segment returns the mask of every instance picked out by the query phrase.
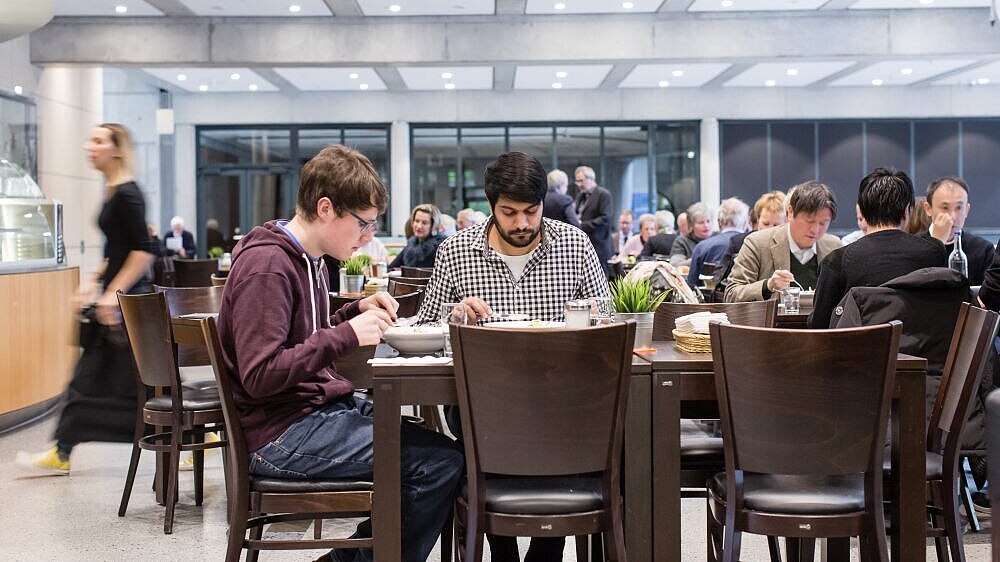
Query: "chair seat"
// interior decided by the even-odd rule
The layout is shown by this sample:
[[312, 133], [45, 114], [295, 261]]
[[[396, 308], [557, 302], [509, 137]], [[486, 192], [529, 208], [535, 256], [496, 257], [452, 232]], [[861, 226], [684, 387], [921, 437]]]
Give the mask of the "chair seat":
[[[747, 508], [762, 512], [798, 514], [829, 515], [848, 513], [865, 510], [863, 475], [855, 475], [820, 477], [746, 474], [744, 478], [744, 501]], [[709, 482], [713, 492], [725, 501], [726, 495], [726, 474], [722, 472], [715, 475]]]
[[680, 455], [682, 468], [724, 467], [724, 455], [722, 438], [707, 436], [688, 436], [682, 435], [680, 442]]
[[[553, 515], [582, 512], [603, 509], [605, 502], [601, 479], [588, 477], [517, 477], [488, 479], [485, 482], [484, 498], [486, 510], [493, 513], [538, 515]], [[467, 497], [467, 486], [463, 486], [463, 495]]]
[[251, 476], [250, 487], [251, 491], [270, 493], [308, 493], [331, 492], [361, 492], [370, 491], [374, 488], [371, 482], [348, 479], [310, 479], [306, 480], [292, 479], [260, 478]]
[[[943, 456], [939, 454], [931, 452], [925, 452], [925, 470], [927, 479], [939, 479], [943, 477]], [[887, 451], [883, 461], [883, 475], [888, 476], [891, 470], [891, 460]]]
[[[208, 410], [221, 408], [221, 404], [218, 392], [216, 388], [208, 389], [193, 389], [187, 390], [183, 393], [182, 409], [191, 411], [198, 410]], [[146, 401], [145, 408], [149, 410], [164, 411], [170, 411], [172, 408], [172, 396], [157, 396]]]
[[216, 389], [217, 385], [211, 365], [199, 365], [195, 366], [189, 366], [179, 367], [179, 372], [184, 390], [191, 389], [201, 390], [206, 389]]

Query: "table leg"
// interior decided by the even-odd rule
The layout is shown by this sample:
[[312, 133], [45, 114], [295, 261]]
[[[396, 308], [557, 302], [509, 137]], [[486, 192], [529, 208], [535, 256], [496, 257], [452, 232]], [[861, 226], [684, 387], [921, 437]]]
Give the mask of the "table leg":
[[374, 463], [374, 493], [372, 519], [372, 525], [375, 541], [374, 555], [377, 562], [397, 562], [401, 560], [401, 489], [400, 464], [400, 398], [398, 389], [392, 382], [379, 380], [374, 382], [374, 443], [373, 447]]
[[891, 547], [893, 560], [909, 562], [926, 560], [925, 518], [926, 508], [925, 488], [926, 484], [925, 461], [925, 374], [908, 374], [897, 377], [900, 391], [897, 409], [892, 425], [892, 464], [897, 484], [897, 494], [892, 503], [898, 507], [898, 532], [894, 534]]
[[679, 380], [675, 374], [654, 374], [652, 388], [652, 458], [656, 473], [653, 484], [653, 526], [656, 531], [653, 535], [653, 559], [658, 562], [681, 560], [680, 457], [680, 395]]
[[653, 499], [652, 481], [651, 412], [651, 377], [644, 375], [632, 375], [630, 379], [629, 394], [626, 413], [624, 444], [625, 462], [623, 466], [624, 485], [625, 517], [624, 527], [626, 548], [629, 560], [633, 562], [649, 562], [651, 558], [653, 531], [652, 503]]

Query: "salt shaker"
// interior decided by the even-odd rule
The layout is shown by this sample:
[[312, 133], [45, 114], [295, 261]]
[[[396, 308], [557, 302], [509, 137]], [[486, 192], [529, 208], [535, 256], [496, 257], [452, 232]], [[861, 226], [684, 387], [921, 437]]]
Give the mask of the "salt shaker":
[[591, 306], [589, 300], [571, 300], [566, 302], [564, 307], [565, 315], [565, 326], [570, 329], [585, 328], [590, 326], [590, 310]]

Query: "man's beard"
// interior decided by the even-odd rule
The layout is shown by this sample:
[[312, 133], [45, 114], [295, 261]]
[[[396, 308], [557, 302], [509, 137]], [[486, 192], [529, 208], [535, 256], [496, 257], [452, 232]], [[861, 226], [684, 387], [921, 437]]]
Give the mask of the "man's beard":
[[[517, 230], [508, 233], [496, 223], [495, 225], [497, 234], [507, 243], [512, 246], [520, 248], [531, 245], [539, 235], [541, 231], [541, 226], [537, 229], [533, 230], [529, 229]], [[529, 234], [528, 238], [524, 241], [513, 238], [514, 235]]]

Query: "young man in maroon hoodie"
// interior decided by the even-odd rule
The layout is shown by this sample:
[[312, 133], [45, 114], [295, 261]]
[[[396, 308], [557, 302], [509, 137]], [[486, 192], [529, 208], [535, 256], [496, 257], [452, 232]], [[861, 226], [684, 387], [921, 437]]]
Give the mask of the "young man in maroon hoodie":
[[[384, 183], [368, 159], [359, 152], [342, 146], [329, 146], [303, 165], [295, 217], [289, 221], [272, 221], [251, 230], [234, 249], [233, 260], [219, 316], [219, 327], [227, 364], [238, 377], [234, 398], [250, 451], [250, 471], [256, 475], [284, 478], [372, 478], [372, 409], [370, 403], [354, 396], [352, 384], [336, 372], [336, 359], [357, 346], [377, 344], [383, 332], [393, 321], [398, 304], [384, 291], [341, 308], [330, 317], [328, 293], [329, 275], [321, 258], [325, 254], [343, 260], [373, 237], [378, 215], [386, 208], [388, 197]], [[446, 437], [405, 422], [402, 427], [403, 559], [408, 562], [425, 561], [449, 515], [465, 463], [459, 447]], [[329, 560], [371, 560], [371, 549], [330, 551]], [[371, 532], [369, 521], [359, 526], [358, 537]]]

